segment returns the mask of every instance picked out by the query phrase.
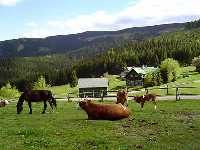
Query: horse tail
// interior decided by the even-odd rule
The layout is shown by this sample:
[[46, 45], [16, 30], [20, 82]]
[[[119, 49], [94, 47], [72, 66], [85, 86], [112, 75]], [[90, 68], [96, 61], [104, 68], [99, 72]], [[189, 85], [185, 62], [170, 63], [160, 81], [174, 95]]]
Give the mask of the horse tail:
[[56, 100], [53, 96], [51, 91], [48, 91], [48, 96], [50, 100], [50, 104], [51, 103], [56, 107], [57, 107]]

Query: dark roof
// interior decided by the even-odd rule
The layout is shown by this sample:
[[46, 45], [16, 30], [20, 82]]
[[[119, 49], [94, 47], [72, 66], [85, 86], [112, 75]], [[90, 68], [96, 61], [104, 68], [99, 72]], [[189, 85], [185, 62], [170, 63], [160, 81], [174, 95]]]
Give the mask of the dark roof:
[[103, 87], [108, 87], [108, 79], [106, 78], [80, 78], [78, 81], [78, 88], [88, 88]]

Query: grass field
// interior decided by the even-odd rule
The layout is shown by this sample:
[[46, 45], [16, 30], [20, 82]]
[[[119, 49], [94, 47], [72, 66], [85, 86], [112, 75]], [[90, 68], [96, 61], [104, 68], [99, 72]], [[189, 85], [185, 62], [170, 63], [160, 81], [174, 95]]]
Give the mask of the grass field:
[[129, 106], [132, 112], [131, 116], [129, 118], [117, 121], [103, 121], [87, 120], [87, 116], [83, 110], [76, 110], [76, 103], [71, 102], [69, 103], [62, 101], [58, 102], [58, 109], [54, 112], [50, 112], [49, 106], [46, 114], [40, 114], [44, 105], [40, 103], [33, 103], [33, 115], [28, 114], [28, 107], [25, 103], [23, 113], [17, 116], [16, 111], [15, 104], [14, 102], [4, 108], [0, 108], [0, 149], [5, 150], [37, 150], [41, 149], [44, 150], [48, 149], [55, 150], [72, 150], [79, 149], [83, 150], [87, 149], [89, 150], [98, 149], [102, 150], [106, 149], [110, 150], [141, 149], [176, 150], [196, 150], [200, 148], [200, 101], [188, 100], [183, 101], [163, 101], [158, 103], [158, 110], [155, 112], [153, 104], [149, 103], [145, 104], [145, 108], [143, 112], [140, 111], [139, 105], [133, 102], [130, 102]]

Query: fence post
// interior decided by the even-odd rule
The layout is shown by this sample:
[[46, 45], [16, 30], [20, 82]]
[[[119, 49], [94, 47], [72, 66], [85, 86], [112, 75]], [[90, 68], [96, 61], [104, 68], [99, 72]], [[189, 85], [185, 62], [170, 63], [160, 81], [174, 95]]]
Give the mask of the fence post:
[[68, 103], [70, 100], [70, 92], [69, 94], [68, 92], [67, 97]]
[[103, 102], [104, 93], [102, 89], [101, 96], [101, 102]]
[[179, 89], [180, 88], [176, 87], [176, 101], [179, 100], [180, 100], [180, 94]]
[[146, 94], [148, 94], [148, 92], [149, 92], [147, 88], [145, 88]]
[[169, 95], [169, 88], [167, 83], [167, 95]]

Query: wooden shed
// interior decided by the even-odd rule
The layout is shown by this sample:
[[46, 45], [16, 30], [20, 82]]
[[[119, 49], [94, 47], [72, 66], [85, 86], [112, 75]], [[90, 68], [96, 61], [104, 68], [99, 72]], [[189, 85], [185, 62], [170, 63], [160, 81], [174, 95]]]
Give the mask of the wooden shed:
[[87, 96], [88, 97], [102, 97], [102, 95], [107, 95], [108, 87], [108, 79], [106, 78], [80, 78], [78, 81], [79, 97], [81, 97], [82, 98]]

